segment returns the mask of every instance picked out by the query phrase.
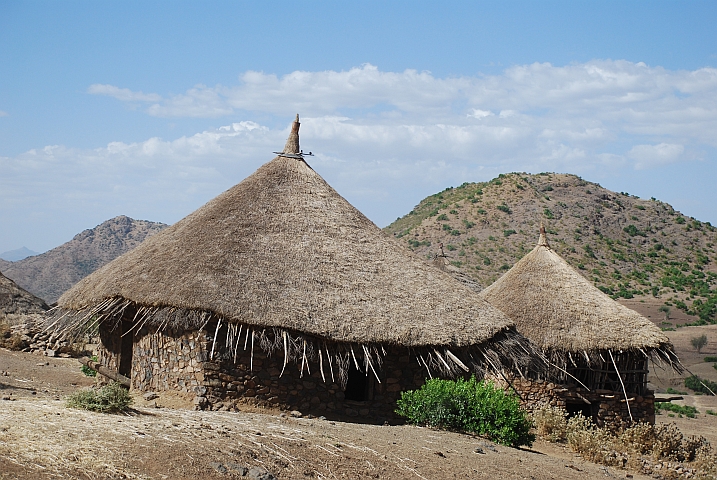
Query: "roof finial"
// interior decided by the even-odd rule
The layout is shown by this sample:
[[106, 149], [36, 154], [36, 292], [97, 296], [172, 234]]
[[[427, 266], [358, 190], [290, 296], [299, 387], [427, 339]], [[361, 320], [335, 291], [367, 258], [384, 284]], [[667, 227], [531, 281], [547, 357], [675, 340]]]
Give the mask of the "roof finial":
[[299, 115], [297, 112], [296, 119], [292, 125], [291, 131], [284, 148], [282, 153], [296, 154], [300, 154], [299, 139], [299, 129], [300, 125], [299, 120]]
[[541, 220], [540, 229], [540, 235], [538, 243], [539, 247], [541, 245], [550, 248], [550, 246], [547, 240], [546, 231], [543, 223]]

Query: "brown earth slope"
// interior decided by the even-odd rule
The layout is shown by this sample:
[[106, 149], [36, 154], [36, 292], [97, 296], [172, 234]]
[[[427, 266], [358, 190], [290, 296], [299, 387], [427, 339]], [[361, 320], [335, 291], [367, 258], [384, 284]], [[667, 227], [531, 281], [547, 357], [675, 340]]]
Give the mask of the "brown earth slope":
[[[281, 479], [494, 479], [548, 479], [625, 478], [627, 472], [590, 463], [562, 447], [538, 440], [531, 450], [518, 450], [498, 445], [479, 437], [410, 426], [380, 426], [281, 416], [279, 411], [209, 412], [170, 408], [166, 392], [148, 402], [138, 394], [134, 411], [118, 416], [64, 408], [64, 398], [70, 393], [94, 381], [80, 374], [79, 363], [73, 359], [50, 358], [0, 349], [0, 478], [57, 479], [199, 479], [259, 478], [242, 475], [242, 468], [265, 468]], [[648, 478], [633, 472], [634, 479]]]
[[78, 281], [115, 258], [133, 249], [145, 239], [167, 227], [165, 224], [142, 220], [135, 220], [125, 216], [119, 216], [104, 222], [96, 227], [81, 232], [68, 242], [40, 255], [29, 257], [16, 262], [1, 262], [0, 267], [6, 275], [22, 287], [50, 303], [56, 302], [60, 295]]
[[15, 314], [19, 315], [28, 314], [38, 314], [50, 309], [44, 301], [21, 288], [14, 282], [0, 273], [0, 317], [9, 314]]
[[459, 187], [446, 189], [421, 201], [411, 212], [384, 229], [402, 241], [418, 255], [428, 260], [440, 252], [438, 243], [443, 243], [449, 263], [484, 286], [492, 283], [535, 246], [541, 221], [546, 225], [550, 246], [599, 288], [615, 298], [656, 299], [670, 307], [673, 314], [681, 310], [685, 321], [705, 320], [714, 321], [717, 308], [717, 265], [716, 261], [717, 228], [677, 212], [669, 205], [655, 199], [644, 200], [625, 193], [616, 193], [574, 175], [548, 173], [538, 174], [510, 173], [484, 183], [465, 183]]

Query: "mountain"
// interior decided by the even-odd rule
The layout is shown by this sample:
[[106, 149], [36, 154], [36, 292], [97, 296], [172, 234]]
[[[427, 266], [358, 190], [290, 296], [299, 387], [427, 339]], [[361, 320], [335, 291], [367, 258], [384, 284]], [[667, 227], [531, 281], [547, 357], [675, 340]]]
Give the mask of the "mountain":
[[13, 262], [21, 260], [30, 256], [38, 255], [38, 252], [35, 252], [23, 246], [18, 249], [4, 252], [0, 254], [0, 259], [7, 260], [5, 261]]
[[78, 281], [115, 258], [138, 246], [143, 240], [167, 227], [165, 224], [141, 220], [135, 220], [125, 216], [119, 216], [106, 221], [92, 229], [85, 230], [66, 243], [40, 255], [29, 257], [16, 262], [0, 262], [0, 268], [6, 276], [14, 280], [17, 284], [50, 303], [54, 303], [63, 293]]
[[443, 243], [447, 262], [485, 287], [489, 285], [532, 249], [538, 240], [540, 222], [545, 223], [552, 248], [604, 292], [616, 299], [648, 299], [673, 306], [704, 322], [717, 322], [717, 265], [716, 260], [717, 228], [682, 214], [668, 204], [655, 199], [644, 200], [624, 192], [614, 192], [574, 175], [549, 173], [534, 174], [510, 173], [484, 183], [465, 183], [459, 187], [446, 189], [422, 200], [413, 210], [383, 229], [428, 261], [441, 252], [438, 244]]
[[21, 288], [14, 282], [0, 273], [0, 315], [9, 314], [25, 314], [42, 313], [49, 309], [46, 303], [41, 299]]

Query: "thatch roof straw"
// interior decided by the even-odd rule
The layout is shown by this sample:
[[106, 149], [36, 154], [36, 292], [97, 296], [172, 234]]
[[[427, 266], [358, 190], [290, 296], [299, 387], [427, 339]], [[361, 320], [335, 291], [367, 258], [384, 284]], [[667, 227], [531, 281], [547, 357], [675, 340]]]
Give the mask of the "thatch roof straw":
[[212, 317], [258, 331], [274, 328], [275, 333], [269, 342], [280, 348], [285, 331], [325, 341], [367, 345], [389, 344], [411, 347], [461, 347], [481, 344], [502, 347], [511, 344], [524, 352], [525, 340], [515, 333], [513, 322], [466, 287], [422, 261], [386, 234], [341, 196], [305, 162], [300, 152], [298, 114], [283, 153], [259, 168], [256, 172], [185, 218], [80, 281], [59, 299], [60, 314], [71, 314], [58, 324], [67, 330], [87, 324], [92, 317], [110, 318], [128, 307], [139, 320], [161, 328], [198, 329]]
[[516, 322], [518, 331], [544, 350], [576, 353], [589, 355], [605, 350], [653, 352], [658, 351], [676, 361], [669, 338], [656, 326], [645, 317], [615, 301], [601, 291], [574, 269], [549, 246], [543, 226], [537, 246], [494, 283], [481, 292], [481, 296]]

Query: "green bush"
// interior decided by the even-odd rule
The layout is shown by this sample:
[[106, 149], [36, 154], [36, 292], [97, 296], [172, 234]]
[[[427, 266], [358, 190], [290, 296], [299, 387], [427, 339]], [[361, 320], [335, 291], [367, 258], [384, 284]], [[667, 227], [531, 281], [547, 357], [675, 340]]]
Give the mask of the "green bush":
[[113, 382], [97, 390], [91, 389], [83, 389], [69, 396], [66, 401], [66, 407], [73, 408], [82, 409], [104, 413], [114, 413], [126, 410], [133, 401], [127, 389], [117, 382]]
[[696, 413], [699, 413], [695, 407], [689, 406], [684, 406], [673, 404], [669, 402], [655, 402], [655, 414], [661, 414], [662, 410], [670, 411], [676, 413], [686, 416], [690, 418], [695, 418]]
[[686, 378], [684, 383], [686, 387], [696, 392], [712, 395], [712, 392], [717, 393], [717, 383], [711, 381], [706, 379], [701, 379], [698, 375], [693, 375], [687, 378]]
[[705, 358], [704, 356], [704, 361], [707, 362], [717, 362], [717, 356], [706, 356]]
[[[81, 370], [84, 375], [90, 377], [96, 377], [97, 373], [96, 371], [92, 369], [85, 365], [82, 365]], [[93, 362], [97, 362], [98, 360], [97, 356], [92, 356], [91, 359]]]
[[531, 446], [536, 436], [529, 432], [533, 424], [519, 405], [518, 399], [490, 383], [482, 381], [478, 382], [473, 376], [469, 380], [458, 379], [457, 381], [437, 379], [428, 380], [419, 390], [403, 392], [398, 402], [397, 414], [407, 418], [409, 423], [484, 435], [496, 442], [513, 447]]

